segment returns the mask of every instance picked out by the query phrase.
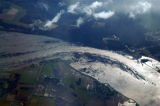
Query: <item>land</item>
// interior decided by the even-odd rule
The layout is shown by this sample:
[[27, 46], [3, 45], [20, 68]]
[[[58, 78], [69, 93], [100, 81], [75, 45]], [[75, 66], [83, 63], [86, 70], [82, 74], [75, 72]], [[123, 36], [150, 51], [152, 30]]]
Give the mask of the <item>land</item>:
[[44, 105], [51, 106], [65, 106], [79, 106], [116, 106], [120, 103], [122, 103], [125, 101], [129, 100], [128, 98], [115, 91], [114, 89], [109, 86], [106, 86], [100, 83], [94, 79], [83, 74], [75, 70], [67, 64], [67, 61], [57, 60], [47, 60], [49, 61], [45, 61], [24, 66], [25, 67], [15, 68], [11, 70], [3, 72], [1, 72], [0, 81], [0, 92], [1, 90], [0, 99], [0, 105], [5, 106], [13, 105], [24, 106], [46, 106]]
[[28, 27], [30, 26], [26, 24], [22, 22], [21, 23], [21, 18], [23, 18], [25, 16], [26, 12], [26, 10], [19, 6], [10, 2], [6, 1], [1, 1], [0, 8], [1, 9], [0, 16], [0, 20], [3, 22], [7, 24], [15, 25], [23, 27]]

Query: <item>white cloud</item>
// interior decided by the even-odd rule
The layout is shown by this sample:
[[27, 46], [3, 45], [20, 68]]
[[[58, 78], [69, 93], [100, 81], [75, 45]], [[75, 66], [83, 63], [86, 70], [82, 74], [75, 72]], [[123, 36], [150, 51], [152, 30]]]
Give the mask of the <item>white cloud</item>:
[[64, 12], [64, 10], [62, 10], [51, 20], [46, 22], [47, 23], [43, 26], [45, 27], [49, 27], [53, 25], [51, 24], [57, 23], [61, 17], [61, 16]]
[[79, 0], [70, 0], [73, 2], [70, 2], [71, 4], [68, 9], [70, 13], [85, 14], [88, 16], [93, 16], [93, 13], [96, 13], [102, 11], [107, 11], [111, 10], [117, 13], [120, 13], [125, 14], [132, 18], [135, 18], [137, 15], [144, 14], [150, 10], [159, 12], [160, 8], [160, 6], [158, 5], [160, 2], [159, 0], [94, 0], [96, 1], [90, 0], [85, 0], [87, 1]]
[[[90, 17], [96, 18], [96, 19], [100, 18], [102, 19], [106, 19], [114, 15], [114, 12], [113, 11], [109, 11], [107, 12], [103, 11], [98, 13], [97, 11], [100, 11], [98, 10], [100, 7], [100, 10], [103, 6], [108, 4], [110, 2], [103, 2], [95, 1], [89, 4], [85, 4], [78, 2], [75, 3], [70, 5], [67, 10], [68, 13], [76, 14], [80, 13], [78, 14], [85, 14]], [[77, 22], [76, 26], [79, 27], [83, 22], [84, 24], [84, 18], [86, 18], [84, 15], [83, 19], [81, 16], [78, 20], [77, 18]]]
[[111, 17], [115, 14], [113, 11], [107, 11], [109, 12], [103, 11], [102, 12], [96, 13], [93, 14], [93, 15], [96, 19], [100, 18], [103, 19], [107, 19]]
[[[120, 13], [129, 15], [129, 17], [134, 18], [138, 15], [141, 14], [143, 14], [149, 11], [149, 10], [154, 8], [155, 3], [153, 1], [149, 0], [132, 0], [134, 1], [128, 0], [117, 1], [115, 0], [104, 0], [98, 1], [98, 0], [93, 2], [89, 1], [85, 2], [85, 3], [80, 0], [77, 0], [79, 1], [73, 3], [73, 2], [68, 6], [67, 11], [68, 13], [75, 14], [79, 14], [83, 15], [83, 17], [81, 16], [83, 19], [81, 19], [81, 18], [77, 20], [77, 24], [76, 25], [78, 26], [84, 22], [85, 19], [86, 21], [88, 16], [88, 18], [92, 17], [96, 19], [107, 19], [111, 17], [116, 13]], [[43, 26], [46, 27], [50, 27], [53, 23], [57, 23], [61, 17], [61, 16], [63, 13], [62, 11], [56, 15], [52, 20], [47, 21], [47, 23]]]
[[102, 6], [104, 4], [101, 2], [96, 1], [94, 2], [89, 6], [91, 9], [95, 9]]
[[[80, 5], [80, 2], [76, 2], [76, 3], [69, 6], [68, 8], [68, 12], [73, 14], [78, 13], [84, 13], [88, 16], [93, 17], [97, 19], [99, 18], [103, 19], [107, 19], [114, 15], [114, 12], [112, 11], [105, 12], [107, 11], [96, 12], [99, 11], [98, 8], [102, 9], [101, 8], [105, 5], [109, 5], [107, 4], [111, 2], [112, 1], [104, 2], [95, 1], [93, 2], [92, 3], [88, 5], [84, 4]], [[79, 18], [77, 21], [77, 26], [78, 26], [83, 23], [84, 19], [83, 21], [82, 18]]]
[[41, 2], [40, 1], [39, 6], [47, 11], [49, 10], [49, 5], [45, 3]]
[[76, 26], [79, 27], [80, 27], [80, 25], [84, 23], [84, 21], [82, 17], [81, 17], [77, 19], [77, 23]]
[[43, 4], [43, 8], [44, 7], [46, 11], [47, 9], [48, 11], [49, 7], [47, 4]]
[[61, 7], [65, 6], [66, 4], [64, 2], [60, 2], [57, 4]]
[[152, 4], [146, 1], [142, 2], [143, 1], [139, 1], [136, 5], [131, 6], [131, 11], [130, 9], [129, 15], [131, 18], [135, 18], [135, 16], [139, 14], [143, 14], [150, 10], [152, 6]]
[[76, 3], [69, 6], [68, 8], [68, 12], [73, 14], [76, 13], [75, 11], [78, 7], [80, 3], [81, 2], [76, 2]]
[[[67, 11], [69, 13], [74, 14], [78, 13], [76, 14], [80, 13], [78, 14], [86, 14], [86, 15], [97, 19], [101, 18], [102, 19], [107, 19], [114, 15], [114, 12], [112, 11], [107, 11], [109, 12], [103, 11], [98, 13], [98, 11], [96, 14], [97, 9], [102, 7], [106, 4], [108, 4], [107, 2], [103, 2], [96, 1], [92, 2], [92, 3], [88, 5], [86, 4], [81, 4], [80, 6], [80, 2], [77, 2], [68, 6]], [[45, 30], [46, 29], [50, 28], [53, 24], [58, 22], [61, 17], [61, 16], [64, 12], [64, 10], [62, 10], [51, 20], [47, 21], [45, 25], [44, 26]], [[79, 27], [80, 27], [80, 25], [84, 23], [84, 19], [87, 17], [83, 16], [85, 17], [81, 17], [77, 19], [76, 26]]]
[[96, 9], [103, 6], [103, 3], [101, 2], [96, 1], [91, 4], [84, 7], [83, 12], [87, 14], [88, 15], [92, 15]]
[[86, 13], [88, 15], [92, 15], [93, 12], [98, 8], [103, 6], [103, 2], [96, 1], [94, 2], [89, 5], [80, 5], [80, 2], [77, 2], [73, 4], [68, 7], [67, 12], [74, 14], [76, 13], [76, 11], [80, 13]]

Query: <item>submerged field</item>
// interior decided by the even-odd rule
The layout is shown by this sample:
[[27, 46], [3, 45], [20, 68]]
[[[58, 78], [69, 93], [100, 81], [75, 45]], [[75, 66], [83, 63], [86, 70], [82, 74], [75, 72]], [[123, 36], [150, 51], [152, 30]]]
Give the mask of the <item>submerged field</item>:
[[6, 78], [0, 77], [1, 81], [0, 85], [3, 85], [0, 90], [1, 90], [0, 99], [0, 105], [4, 105], [8, 106], [11, 104], [23, 104], [29, 106], [46, 106], [44, 105], [51, 106], [61, 106], [65, 104], [67, 104], [64, 106], [83, 106], [81, 105], [90, 106], [94, 106], [92, 105], [99, 106], [104, 106], [109, 105], [116, 106], [121, 103], [128, 100], [128, 98], [123, 96], [119, 93], [109, 86], [106, 86], [100, 83], [94, 79], [85, 75], [84, 75], [70, 67], [67, 63], [67, 61], [57, 60], [54, 60], [50, 61], [46, 61], [29, 65], [15, 69], [11, 70], [8, 72], [4, 72], [5, 75], [6, 73]]

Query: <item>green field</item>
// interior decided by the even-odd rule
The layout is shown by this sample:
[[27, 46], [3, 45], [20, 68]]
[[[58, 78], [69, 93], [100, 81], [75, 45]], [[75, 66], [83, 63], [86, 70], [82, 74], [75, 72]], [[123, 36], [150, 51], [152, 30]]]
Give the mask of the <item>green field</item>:
[[30, 105], [28, 106], [55, 106], [54, 99], [53, 98], [39, 97], [34, 96], [31, 101]]

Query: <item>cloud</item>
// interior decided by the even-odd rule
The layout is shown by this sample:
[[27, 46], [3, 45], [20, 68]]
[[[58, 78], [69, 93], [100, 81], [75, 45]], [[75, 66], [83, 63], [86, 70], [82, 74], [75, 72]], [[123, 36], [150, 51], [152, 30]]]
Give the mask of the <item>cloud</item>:
[[88, 17], [92, 17], [96, 19], [107, 19], [114, 15], [114, 12], [112, 11], [107, 11], [109, 12], [103, 11], [98, 10], [100, 9], [105, 5], [106, 5], [111, 1], [106, 2], [105, 0], [105, 2], [95, 1], [91, 3], [86, 3], [86, 4], [82, 2], [79, 1], [79, 2], [72, 3], [72, 4], [68, 6], [67, 11], [69, 13], [74, 14], [72, 15], [77, 14], [84, 14], [82, 18], [82, 15], [79, 19], [78, 17], [76, 25], [78, 27], [80, 27], [81, 24], [84, 23], [84, 19], [86, 19]]
[[[110, 2], [106, 2], [94, 1], [95, 2], [85, 4], [80, 2], [76, 2], [71, 4], [72, 5], [69, 5], [67, 9], [67, 13], [70, 13], [74, 15], [75, 14], [84, 14], [82, 18], [82, 15], [81, 17], [77, 19], [76, 24], [77, 27], [81, 27], [79, 26], [84, 23], [84, 20], [88, 17], [92, 17], [96, 19], [107, 19], [114, 15], [114, 12], [112, 11], [103, 11], [97, 10], [103, 7], [105, 5], [109, 3]], [[62, 14], [64, 14], [64, 10], [62, 10], [51, 20], [47, 21], [43, 27], [44, 27], [43, 29], [47, 30], [58, 22], [61, 17]], [[59, 5], [62, 3], [60, 2], [58, 5]]]
[[107, 11], [109, 12], [103, 11], [102, 12], [96, 13], [93, 14], [93, 16], [97, 19], [101, 18], [102, 19], [107, 19], [111, 17], [115, 14], [113, 11]]
[[103, 3], [101, 2], [96, 1], [91, 4], [86, 6], [85, 6], [83, 10], [81, 11], [87, 14], [88, 15], [92, 15], [96, 9], [103, 6]]
[[84, 23], [84, 19], [81, 17], [77, 19], [77, 23], [76, 26], [79, 27], [80, 27], [80, 25]]
[[94, 2], [89, 6], [91, 9], [95, 9], [102, 6], [104, 4], [101, 2], [96, 1]]
[[[83, 14], [85, 13], [86, 15], [92, 17], [96, 19], [101, 19], [99, 18], [103, 19], [107, 19], [114, 15], [114, 12], [112, 11], [107, 11], [109, 12], [103, 11], [99, 11], [98, 9], [103, 7], [103, 6], [108, 4], [110, 1], [106, 2], [95, 1], [89, 4], [82, 4], [81, 2], [82, 6], [81, 4], [80, 6], [80, 2], [77, 2], [73, 4], [68, 7], [68, 12], [74, 14], [76, 13]], [[77, 21], [77, 25], [79, 28], [79, 25], [83, 23], [82, 17], [81, 19], [80, 17]], [[98, 11], [100, 12], [97, 12]]]
[[65, 6], [66, 4], [64, 2], [60, 2], [57, 4], [61, 7]]
[[[158, 8], [160, 9], [158, 6], [159, 1], [157, 0], [152, 0], [154, 1], [148, 0], [112, 0], [102, 0], [98, 1], [90, 0], [87, 1], [83, 0], [71, 0], [70, 2], [66, 2], [68, 3], [64, 5], [66, 6], [67, 6], [66, 13], [69, 13], [73, 15], [78, 15], [82, 18], [77, 19], [77, 23], [76, 26], [79, 27], [79, 26], [90, 18], [94, 19], [93, 18], [97, 20], [98, 19], [107, 19], [118, 13], [119, 14], [124, 14], [131, 18], [135, 18], [139, 15], [145, 14], [146, 13], [152, 9], [157, 11], [159, 11], [155, 9]], [[57, 23], [61, 17], [61, 16], [63, 13], [62, 11], [56, 15], [52, 20], [47, 21], [47, 23], [43, 26], [46, 27], [50, 27], [53, 23]], [[57, 5], [61, 5], [61, 2], [60, 3]], [[65, 4], [62, 4], [63, 5]]]
[[61, 16], [64, 12], [64, 10], [62, 10], [51, 20], [47, 21], [45, 25], [43, 26], [45, 27], [49, 27], [53, 25], [51, 24], [57, 23], [61, 17]]
[[131, 6], [130, 12], [129, 13], [129, 17], [134, 18], [135, 18], [135, 16], [139, 14], [143, 14], [150, 10], [152, 6], [152, 4], [146, 1], [142, 2], [143, 1], [139, 1], [136, 5]]
[[45, 3], [41, 2], [37, 4], [39, 5], [38, 6], [41, 8], [46, 10], [47, 12], [49, 9], [49, 5]]
[[96, 1], [92, 3], [87, 5], [88, 4], [84, 4], [80, 5], [80, 2], [75, 2], [77, 3], [72, 4], [68, 7], [67, 12], [74, 14], [77, 13], [84, 13], [88, 15], [92, 15], [96, 9], [103, 6], [103, 2]]
[[153, 4], [155, 4], [157, 0], [152, 1], [150, 0], [132, 0], [134, 1], [128, 0], [123, 0], [119, 1], [113, 0], [105, 0], [90, 2], [92, 1], [85, 2], [85, 3], [81, 0], [80, 0], [74, 4], [70, 5], [68, 10], [70, 10], [70, 13], [75, 13], [75, 11], [78, 13], [84, 13], [89, 16], [93, 15], [94, 13], [99, 12], [103, 10], [104, 11], [111, 11], [109, 10], [116, 12], [116, 13], [120, 12], [121, 13], [128, 14], [129, 17], [134, 18], [138, 15], [141, 14], [143, 14], [147, 12], [151, 9]]
[[75, 14], [76, 12], [75, 11], [78, 7], [80, 3], [81, 2], [76, 2], [76, 3], [69, 6], [67, 11], [70, 13]]

